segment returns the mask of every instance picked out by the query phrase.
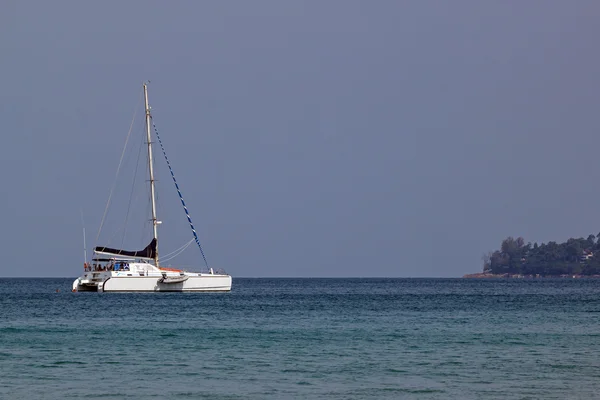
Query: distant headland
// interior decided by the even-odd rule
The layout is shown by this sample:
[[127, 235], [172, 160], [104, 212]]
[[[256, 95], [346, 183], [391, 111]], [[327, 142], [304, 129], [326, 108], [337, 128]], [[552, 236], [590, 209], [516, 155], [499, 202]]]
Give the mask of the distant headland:
[[584, 278], [589, 277], [600, 278], [600, 232], [598, 236], [591, 234], [586, 238], [571, 238], [563, 243], [550, 242], [538, 244], [529, 242], [525, 245], [525, 240], [521, 237], [516, 238], [508, 237], [502, 241], [500, 250], [491, 251], [483, 255], [483, 272], [464, 275], [464, 278], [501, 278], [505, 277], [518, 278], [564, 277], [575, 278]]

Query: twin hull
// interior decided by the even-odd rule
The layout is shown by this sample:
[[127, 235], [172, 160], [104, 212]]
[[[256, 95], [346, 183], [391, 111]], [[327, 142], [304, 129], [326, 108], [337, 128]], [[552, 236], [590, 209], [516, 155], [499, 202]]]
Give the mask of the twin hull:
[[175, 283], [163, 283], [159, 282], [160, 277], [154, 276], [111, 276], [104, 279], [95, 279], [94, 282], [87, 282], [81, 278], [77, 279], [73, 282], [73, 291], [125, 292], [185, 292], [189, 291], [200, 292], [221, 292], [230, 291], [232, 280], [230, 275], [208, 275], [189, 276], [186, 281]]

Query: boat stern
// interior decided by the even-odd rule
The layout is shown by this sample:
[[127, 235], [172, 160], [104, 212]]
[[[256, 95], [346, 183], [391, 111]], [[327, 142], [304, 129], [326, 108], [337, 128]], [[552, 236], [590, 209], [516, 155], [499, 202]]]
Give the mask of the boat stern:
[[72, 292], [90, 291], [95, 292], [99, 292], [103, 291], [103, 287], [104, 283], [110, 276], [105, 273], [95, 272], [88, 272], [74, 280], [72, 287]]

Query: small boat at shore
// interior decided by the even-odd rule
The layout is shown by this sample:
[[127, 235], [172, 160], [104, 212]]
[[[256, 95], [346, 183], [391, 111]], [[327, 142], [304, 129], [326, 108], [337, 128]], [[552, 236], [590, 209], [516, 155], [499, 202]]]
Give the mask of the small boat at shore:
[[142, 250], [134, 251], [98, 246], [94, 247], [94, 255], [91, 263], [86, 260], [84, 264], [84, 274], [74, 280], [71, 291], [78, 292], [89, 291], [104, 292], [226, 292], [231, 290], [232, 280], [231, 276], [223, 272], [215, 272], [213, 268], [209, 268], [197, 235], [174, 174], [157, 131], [155, 131], [172, 178], [178, 193], [193, 234], [193, 238], [188, 244], [194, 239], [199, 248], [206, 265], [207, 272], [190, 272], [182, 269], [162, 267], [158, 254], [158, 226], [162, 223], [157, 219], [156, 210], [156, 201], [151, 128], [152, 124], [152, 118], [148, 101], [147, 83], [143, 83], [146, 118], [145, 126], [147, 146], [147, 155], [150, 191], [152, 231], [153, 236], [151, 242]]

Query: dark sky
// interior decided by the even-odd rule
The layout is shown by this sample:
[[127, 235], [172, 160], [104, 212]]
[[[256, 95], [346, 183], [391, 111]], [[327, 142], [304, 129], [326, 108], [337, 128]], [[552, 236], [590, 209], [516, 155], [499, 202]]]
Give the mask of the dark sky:
[[[481, 270], [481, 253], [497, 248], [505, 236], [522, 236], [528, 241], [562, 240], [600, 232], [598, 171], [600, 68], [600, 4], [596, 1], [211, 1], [3, 1], [0, 5], [0, 117], [3, 153], [0, 162], [2, 223], [0, 276], [77, 276], [83, 271], [82, 210], [89, 243], [142, 248], [150, 239], [142, 164], [134, 189], [131, 182], [143, 133], [143, 110], [139, 102], [142, 82], [149, 79], [153, 114], [211, 266], [224, 268], [235, 277], [268, 276], [452, 277]], [[170, 253], [192, 237], [162, 157], [157, 150], [161, 254]], [[96, 236], [135, 109], [136, 121], [99, 243]], [[173, 263], [186, 266], [203, 266], [198, 248], [190, 247]], [[131, 216], [124, 241], [122, 225], [129, 208]]]

